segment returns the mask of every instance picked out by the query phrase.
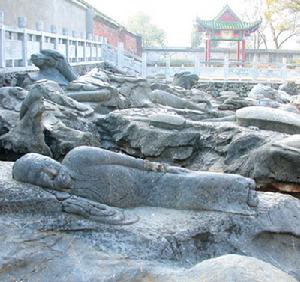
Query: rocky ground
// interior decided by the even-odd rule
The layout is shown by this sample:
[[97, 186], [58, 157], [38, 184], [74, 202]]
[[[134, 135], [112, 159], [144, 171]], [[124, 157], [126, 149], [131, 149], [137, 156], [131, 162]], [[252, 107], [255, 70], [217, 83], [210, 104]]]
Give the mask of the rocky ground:
[[[223, 85], [198, 82], [196, 76], [186, 73], [176, 75], [174, 82], [133, 77], [105, 63], [82, 76], [77, 75], [59, 54], [45, 52], [34, 57], [42, 71], [34, 74], [23, 74], [13, 81], [13, 86], [0, 87], [0, 210], [1, 232], [0, 281], [146, 281], [295, 281], [300, 280], [300, 201], [300, 91], [297, 85], [291, 82], [278, 86], [238, 84]], [[171, 209], [157, 200], [148, 205], [108, 205], [112, 202], [95, 203], [93, 196], [78, 195], [75, 190], [60, 192], [54, 191], [55, 185], [44, 185], [45, 180], [17, 182], [15, 161], [28, 153], [38, 153], [56, 160], [69, 168], [67, 153], [80, 146], [90, 146], [125, 154], [125, 159], [130, 156], [143, 160], [142, 174], [132, 173], [140, 191], [150, 189], [142, 177], [155, 173], [167, 174], [174, 170], [176, 174], [200, 177], [197, 171], [206, 171], [208, 176], [223, 173], [213, 180], [212, 187], [220, 187], [222, 196], [211, 191], [206, 208], [192, 208], [181, 201]], [[245, 181], [255, 180], [257, 202], [249, 204], [251, 212], [236, 212], [224, 206], [218, 208], [214, 197], [227, 199], [232, 192], [223, 189], [230, 178], [226, 173], [242, 175]], [[101, 171], [97, 184], [106, 172], [112, 176], [104, 179], [126, 186], [128, 179], [110, 169]], [[50, 162], [47, 171], [50, 181], [59, 181]], [[73, 179], [90, 169], [82, 167], [82, 159], [78, 164], [79, 169]], [[167, 182], [165, 192], [172, 198], [172, 190]], [[179, 167], [189, 170], [175, 170]]]

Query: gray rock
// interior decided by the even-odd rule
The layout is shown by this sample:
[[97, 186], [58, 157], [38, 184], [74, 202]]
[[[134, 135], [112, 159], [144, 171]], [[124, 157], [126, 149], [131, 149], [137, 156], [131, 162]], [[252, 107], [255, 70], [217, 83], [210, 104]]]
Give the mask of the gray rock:
[[52, 154], [49, 148], [46, 144], [44, 138], [44, 127], [42, 121], [42, 116], [45, 110], [42, 93], [34, 91], [31, 91], [26, 97], [21, 107], [20, 112], [20, 120], [15, 127], [12, 128], [9, 132], [4, 135], [0, 137], [0, 142], [1, 146], [6, 150], [15, 152], [18, 154], [22, 154], [32, 152], [40, 153], [45, 155], [52, 156]]
[[1, 108], [8, 110], [11, 110], [19, 113], [21, 104], [25, 98], [27, 94], [27, 91], [19, 87], [2, 87], [4, 88], [0, 88], [0, 104]]
[[[14, 167], [13, 175], [17, 180], [52, 188], [61, 189], [67, 186], [72, 189], [73, 194], [101, 203], [119, 207], [153, 206], [182, 209], [209, 210], [215, 210], [249, 214], [257, 204], [255, 190], [255, 183], [248, 179], [235, 175], [230, 175], [202, 172], [198, 173], [154, 163], [147, 162], [97, 148], [89, 147], [79, 147], [68, 153], [62, 163], [62, 172], [69, 171], [69, 177], [63, 173], [62, 181], [59, 172], [56, 173], [58, 181], [52, 176], [53, 181], [50, 185], [47, 177], [43, 184], [44, 177], [43, 173], [39, 177], [39, 172], [44, 172], [43, 166], [50, 167], [46, 163], [51, 161], [50, 157], [45, 163], [43, 156], [38, 162], [37, 155], [27, 155], [17, 161]], [[68, 183], [72, 177], [72, 184]], [[57, 166], [55, 160], [53, 166]]]
[[13, 179], [12, 178], [12, 171], [13, 163], [9, 162], [0, 162], [1, 169], [0, 172], [0, 214], [15, 213], [56, 213], [61, 212], [61, 206], [59, 202], [52, 194], [48, 192], [37, 186], [29, 184], [21, 183]]
[[177, 86], [179, 86], [186, 89], [190, 89], [198, 82], [199, 78], [196, 74], [193, 74], [189, 72], [180, 72], [182, 73], [177, 73], [174, 75], [173, 84]]
[[251, 153], [246, 163], [243, 167], [243, 174], [251, 177], [262, 183], [289, 183], [300, 184], [300, 170], [299, 166], [300, 156], [300, 135], [294, 135], [287, 138], [277, 141], [269, 143], [259, 148]]
[[248, 97], [254, 99], [258, 100], [266, 98], [274, 100], [276, 96], [277, 92], [276, 90], [269, 86], [261, 84], [258, 84], [254, 86], [248, 95]]
[[300, 133], [300, 115], [292, 113], [283, 111], [278, 109], [273, 109], [257, 106], [252, 107], [248, 107], [241, 109], [236, 112], [236, 116], [238, 124], [242, 126], [254, 126], [266, 130], [270, 130], [290, 134], [296, 134]]
[[185, 119], [178, 115], [158, 114], [154, 114], [156, 115], [152, 115], [149, 117], [150, 123], [150, 125], [168, 129], [178, 129], [183, 128], [187, 126], [186, 121]]
[[[149, 275], [148, 270], [154, 275], [179, 275], [182, 270], [187, 275], [197, 269], [198, 263], [204, 260], [228, 254], [240, 254], [255, 257], [283, 270], [297, 278], [300, 278], [299, 260], [300, 232], [299, 226], [300, 214], [300, 205], [299, 200], [287, 195], [275, 193], [258, 193], [259, 202], [254, 215], [236, 214], [221, 212], [170, 209], [143, 207], [121, 210], [64, 193], [51, 191], [53, 195], [36, 186], [17, 182], [11, 178], [11, 163], [1, 163], [0, 182], [0, 201], [6, 215], [0, 215], [2, 229], [0, 245], [3, 255], [0, 260], [1, 270], [0, 279], [5, 281], [11, 275], [32, 281], [44, 279], [49, 276], [52, 280], [54, 275], [60, 275], [60, 281], [84, 281], [81, 274], [86, 273], [84, 279], [93, 273], [104, 279], [111, 279], [112, 275], [122, 281], [128, 276], [129, 281], [138, 274]], [[76, 271], [64, 272], [68, 264], [76, 266]], [[242, 261], [236, 260], [236, 269], [243, 265]], [[183, 266], [192, 267], [191, 271], [182, 269]], [[74, 249], [78, 252], [74, 260]], [[131, 219], [139, 217], [135, 223]], [[172, 274], [167, 266], [172, 266]], [[37, 267], [41, 262], [44, 267]], [[156, 165], [151, 168], [160, 169]], [[101, 269], [101, 275], [96, 271]], [[196, 278], [201, 273], [196, 273]], [[125, 216], [125, 222], [121, 219]], [[252, 264], [256, 264], [252, 258]]]
[[155, 281], [177, 281], [179, 282], [184, 281], [191, 282], [204, 281], [211, 282], [234, 281], [256, 282], [265, 281], [273, 282], [274, 281], [280, 281], [284, 282], [288, 281], [293, 282], [297, 280], [269, 264], [252, 257], [241, 256], [237, 255], [225, 255], [217, 258], [204, 261], [190, 269], [183, 271], [172, 273], [165, 273], [165, 272], [155, 275]]
[[291, 95], [297, 95], [299, 92], [299, 90], [296, 83], [294, 82], [287, 82], [279, 86], [279, 90], [283, 91]]
[[56, 82], [62, 86], [67, 86], [71, 81], [75, 80], [78, 76], [73, 70], [69, 64], [64, 56], [55, 50], [50, 50], [46, 49], [42, 50], [38, 54], [34, 54], [31, 56], [31, 60], [34, 65], [40, 69], [38, 73], [30, 73], [28, 74], [31, 80], [36, 81], [43, 79], [51, 80]]
[[178, 97], [177, 96], [165, 91], [159, 90], [155, 90], [148, 94], [150, 99], [153, 103], [168, 106], [175, 108], [182, 109], [201, 110], [203, 111], [207, 109], [207, 105], [206, 103], [200, 104], [193, 103], [191, 102], [186, 99]]

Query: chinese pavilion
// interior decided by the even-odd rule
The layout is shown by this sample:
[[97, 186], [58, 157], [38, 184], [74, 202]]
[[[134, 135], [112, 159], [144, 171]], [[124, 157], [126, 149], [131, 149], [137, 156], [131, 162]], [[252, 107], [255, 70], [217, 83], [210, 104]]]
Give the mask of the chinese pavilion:
[[[213, 20], [206, 20], [196, 19], [196, 26], [199, 32], [206, 32], [205, 51], [205, 58], [206, 64], [210, 65], [209, 64], [211, 60], [211, 51], [212, 41], [236, 41], [237, 45], [236, 54], [237, 62], [240, 63], [242, 58], [242, 65], [244, 65], [246, 58], [246, 50], [245, 38], [258, 29], [262, 20], [251, 23], [241, 21], [239, 17], [235, 14], [231, 8], [227, 4], [223, 9]], [[240, 59], [241, 48], [242, 46], [242, 53]]]

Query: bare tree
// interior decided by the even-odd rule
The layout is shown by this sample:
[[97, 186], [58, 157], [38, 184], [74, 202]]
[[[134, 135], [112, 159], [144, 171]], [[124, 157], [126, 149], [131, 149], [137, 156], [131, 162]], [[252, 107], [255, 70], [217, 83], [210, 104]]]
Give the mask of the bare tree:
[[300, 28], [298, 10], [296, 9], [296, 5], [299, 0], [291, 0], [289, 4], [286, 0], [264, 0], [264, 17], [270, 29], [271, 33], [272, 40], [276, 49], [280, 49], [284, 44], [292, 38], [300, 34]]

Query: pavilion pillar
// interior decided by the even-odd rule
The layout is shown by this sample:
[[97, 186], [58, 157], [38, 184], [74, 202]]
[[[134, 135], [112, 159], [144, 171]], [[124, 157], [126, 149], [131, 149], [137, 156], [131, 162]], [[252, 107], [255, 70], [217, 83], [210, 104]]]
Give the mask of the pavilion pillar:
[[205, 43], [205, 64], [207, 67], [208, 59], [208, 41], [206, 38]]
[[237, 51], [236, 52], [237, 56], [238, 66], [240, 65], [240, 41], [238, 41], [237, 44]]
[[245, 38], [243, 38], [242, 43], [242, 65], [245, 66], [246, 56], [246, 45]]
[[208, 56], [207, 54], [208, 60], [208, 66], [210, 66], [211, 52], [211, 41], [212, 40], [208, 39]]

